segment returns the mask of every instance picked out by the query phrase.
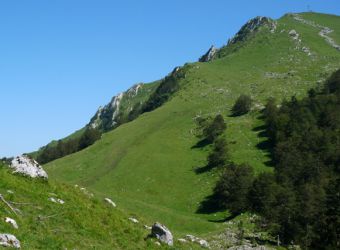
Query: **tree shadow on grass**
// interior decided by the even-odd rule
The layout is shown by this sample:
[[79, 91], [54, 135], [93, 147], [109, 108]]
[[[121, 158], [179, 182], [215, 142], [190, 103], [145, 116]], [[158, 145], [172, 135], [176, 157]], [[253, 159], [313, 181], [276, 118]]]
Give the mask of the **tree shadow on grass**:
[[194, 170], [196, 174], [202, 174], [210, 171], [215, 167], [209, 164], [206, 165], [201, 167], [198, 167], [194, 169]]
[[[220, 206], [218, 202], [218, 197], [214, 194], [213, 194], [206, 197], [205, 198], [200, 204], [200, 205], [196, 211], [197, 214], [211, 214], [219, 212], [225, 212], [226, 210], [225, 208]], [[211, 222], [218, 223], [223, 223], [230, 220], [234, 219], [237, 215], [231, 215], [227, 217], [220, 219], [210, 219], [207, 221]]]
[[[256, 146], [258, 149], [266, 153], [266, 154], [270, 159], [270, 160], [265, 162], [264, 164], [269, 167], [273, 167], [274, 166], [273, 155], [273, 148], [274, 146], [272, 142], [269, 137], [267, 130], [267, 126], [265, 125], [262, 125], [255, 127], [251, 130], [258, 133], [259, 131], [258, 136], [260, 138], [266, 138], [266, 139], [258, 143]], [[259, 117], [258, 118], [263, 120], [265, 117], [262, 115]]]
[[190, 148], [193, 149], [202, 148], [210, 144], [211, 144], [211, 142], [205, 138], [199, 141], [193, 146]]
[[224, 209], [219, 205], [218, 201], [218, 197], [214, 194], [213, 194], [206, 197], [205, 198], [200, 204], [196, 212], [198, 214], [209, 214], [223, 211], [226, 209]]

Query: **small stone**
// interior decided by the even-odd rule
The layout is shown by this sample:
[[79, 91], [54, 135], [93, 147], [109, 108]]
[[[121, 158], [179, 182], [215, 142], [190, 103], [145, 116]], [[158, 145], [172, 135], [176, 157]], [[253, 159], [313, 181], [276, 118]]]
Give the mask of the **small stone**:
[[131, 217], [128, 219], [132, 222], [137, 224], [138, 223], [140, 222], [135, 218]]
[[202, 239], [198, 241], [198, 242], [200, 246], [205, 248], [209, 248], [209, 245], [207, 241]]
[[178, 241], [182, 243], [187, 243], [187, 240], [182, 238], [178, 239]]
[[111, 199], [107, 198], [104, 199], [104, 200], [113, 207], [114, 207], [115, 209], [116, 205]]
[[8, 217], [6, 217], [5, 220], [5, 222], [10, 224], [16, 229], [18, 229], [18, 226], [16, 221], [15, 220]]

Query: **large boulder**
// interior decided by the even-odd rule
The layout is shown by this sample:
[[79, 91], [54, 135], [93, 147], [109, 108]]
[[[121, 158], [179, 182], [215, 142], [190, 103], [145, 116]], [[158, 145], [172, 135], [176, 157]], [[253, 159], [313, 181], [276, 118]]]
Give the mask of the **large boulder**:
[[173, 236], [169, 229], [165, 226], [157, 222], [152, 226], [152, 232], [151, 230], [152, 235], [162, 242], [170, 246], [173, 246]]
[[14, 173], [19, 173], [32, 178], [43, 178], [47, 179], [48, 177], [47, 173], [44, 170], [35, 160], [29, 158], [28, 156], [23, 155], [17, 157], [12, 160], [10, 167], [14, 169]]
[[19, 248], [21, 247], [20, 242], [14, 235], [8, 234], [0, 234], [0, 246], [6, 247]]

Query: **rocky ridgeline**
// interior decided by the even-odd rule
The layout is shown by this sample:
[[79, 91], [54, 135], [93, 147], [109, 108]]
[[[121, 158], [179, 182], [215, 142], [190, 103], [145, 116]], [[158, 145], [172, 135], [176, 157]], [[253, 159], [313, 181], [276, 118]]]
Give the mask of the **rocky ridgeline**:
[[[103, 107], [100, 107], [94, 116], [90, 121], [90, 123], [86, 126], [93, 128], [97, 128], [105, 130], [111, 129], [113, 127], [118, 123], [118, 118], [122, 109], [121, 104], [124, 99], [129, 99], [135, 97], [143, 87], [145, 85], [143, 84], [137, 84], [132, 87], [126, 91], [118, 94], [118, 95], [113, 97], [109, 103]], [[132, 108], [131, 106], [130, 109]]]
[[[250, 20], [244, 25], [241, 28], [236, 34], [233, 38], [229, 39], [227, 46], [238, 43], [239, 42], [245, 41], [248, 37], [256, 33], [261, 27], [265, 27], [269, 28], [270, 32], [274, 33], [277, 27], [277, 24], [274, 20], [267, 17], [257, 16], [259, 17], [254, 18]], [[215, 48], [217, 47], [211, 46], [209, 50], [202, 56], [199, 58], [199, 62], [208, 62], [216, 58], [217, 55], [220, 49]]]
[[215, 46], [211, 46], [207, 52], [199, 59], [199, 62], [208, 62], [214, 59], [216, 54], [218, 51], [218, 50]]
[[228, 45], [237, 43], [245, 40], [251, 35], [257, 32], [261, 27], [265, 27], [269, 28], [270, 32], [273, 33], [275, 32], [277, 26], [276, 21], [270, 18], [266, 17], [259, 16], [250, 20], [244, 25], [242, 26], [240, 30], [233, 38], [228, 41]]
[[34, 178], [43, 178], [47, 180], [48, 176], [44, 169], [34, 160], [29, 158], [28, 156], [23, 155], [17, 157], [13, 159], [11, 163], [10, 168], [14, 169], [13, 173], [17, 173]]

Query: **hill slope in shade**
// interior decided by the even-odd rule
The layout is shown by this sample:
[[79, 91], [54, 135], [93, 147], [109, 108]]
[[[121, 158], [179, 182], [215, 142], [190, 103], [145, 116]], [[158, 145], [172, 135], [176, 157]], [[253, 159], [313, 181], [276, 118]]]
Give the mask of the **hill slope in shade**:
[[[206, 196], [210, 195], [218, 174], [216, 171], [197, 174], [194, 169], [206, 165], [206, 158], [209, 147], [195, 147], [198, 141], [194, 134], [195, 126], [194, 117], [223, 114], [227, 123], [226, 137], [228, 141], [232, 159], [238, 163], [247, 162], [258, 172], [273, 170], [265, 164], [270, 160], [266, 152], [257, 147], [266, 138], [260, 137], [259, 127], [263, 124], [259, 117], [261, 109], [267, 98], [274, 97], [280, 100], [293, 96], [302, 97], [310, 87], [317, 87], [331, 72], [340, 67], [340, 53], [320, 32], [325, 26], [333, 31], [326, 34], [337, 44], [340, 44], [340, 17], [313, 13], [303, 13], [296, 15], [286, 15], [275, 22], [275, 29], [270, 25], [261, 25], [242, 39], [218, 50], [216, 55], [208, 62], [188, 64], [186, 68], [185, 77], [179, 81], [180, 89], [166, 104], [151, 112], [145, 113], [132, 122], [127, 123], [104, 135], [102, 139], [85, 150], [47, 164], [46, 168], [52, 178], [84, 186], [99, 195], [108, 195], [113, 197], [127, 210], [152, 220], [159, 220], [180, 235], [191, 233], [204, 235], [220, 230], [225, 224], [211, 222], [225, 217], [225, 213], [198, 214], [197, 209]], [[249, 94], [254, 100], [253, 111], [246, 115], [238, 117], [230, 117], [230, 109], [240, 94]], [[318, 25], [313, 25], [302, 20], [309, 20]]]

